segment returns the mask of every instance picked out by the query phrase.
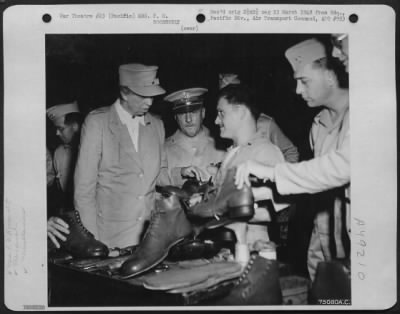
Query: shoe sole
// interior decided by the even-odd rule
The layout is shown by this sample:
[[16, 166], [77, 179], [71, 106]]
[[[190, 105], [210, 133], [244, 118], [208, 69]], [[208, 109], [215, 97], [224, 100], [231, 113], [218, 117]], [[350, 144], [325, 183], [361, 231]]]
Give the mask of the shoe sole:
[[155, 262], [147, 267], [135, 273], [131, 274], [127, 276], [119, 276], [120, 279], [128, 279], [141, 274], [149, 270], [154, 267], [160, 263], [167, 257], [170, 250], [173, 246], [184, 240], [184, 238], [181, 238], [174, 242], [167, 248], [166, 253]]

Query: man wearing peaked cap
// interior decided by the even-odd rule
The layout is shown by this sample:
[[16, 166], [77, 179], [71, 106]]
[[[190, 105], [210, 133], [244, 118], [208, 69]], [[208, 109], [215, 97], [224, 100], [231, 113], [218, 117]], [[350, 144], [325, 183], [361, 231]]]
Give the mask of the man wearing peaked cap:
[[160, 85], [157, 75], [158, 67], [134, 63], [121, 65], [119, 69], [119, 82], [120, 94], [118, 99], [111, 106], [100, 108], [91, 112], [87, 117], [82, 128], [81, 145], [75, 175], [75, 207], [80, 213], [82, 221], [86, 228], [94, 234], [96, 238], [110, 247], [124, 247], [138, 244], [144, 225], [155, 205], [155, 187], [156, 183], [163, 185], [170, 183], [168, 175], [166, 156], [163, 147], [165, 136], [164, 126], [161, 120], [148, 112], [153, 102], [153, 97], [166, 93]]
[[216, 149], [214, 139], [210, 136], [207, 128], [202, 124], [205, 116], [204, 99], [204, 95], [208, 90], [204, 88], [191, 88], [174, 92], [164, 98], [165, 101], [172, 103], [172, 108], [179, 129], [170, 137], [166, 140], [165, 147], [167, 155], [169, 172], [174, 185], [181, 186], [188, 177], [195, 177], [199, 180], [204, 181], [208, 180], [212, 174], [207, 170], [210, 170], [212, 165], [219, 163], [223, 159], [224, 151]]
[[[310, 144], [314, 154], [313, 159], [299, 163], [283, 163], [270, 167], [258, 163], [250, 162], [244, 163], [238, 167], [236, 178], [238, 187], [248, 182], [248, 175], [252, 174], [260, 178], [275, 182], [278, 192], [282, 194], [319, 193], [314, 196], [318, 214], [315, 219], [313, 231], [308, 250], [308, 268], [311, 279], [314, 280], [318, 263], [335, 259], [350, 259], [350, 253], [350, 157], [349, 100], [347, 81], [342, 76], [347, 75], [341, 64], [337, 67], [337, 60], [326, 54], [324, 46], [314, 38], [302, 42], [288, 49], [285, 54], [292, 67], [297, 84], [296, 93], [301, 95], [310, 107], [323, 107], [314, 119], [310, 134]], [[332, 229], [330, 221], [335, 221]]]
[[[279, 147], [282, 152], [284, 156], [286, 161], [291, 162], [298, 162], [299, 154], [297, 148], [291, 141], [283, 132], [276, 122], [273, 117], [269, 116], [262, 112], [257, 120], [257, 129], [259, 133], [263, 136], [267, 138], [274, 144]], [[219, 88], [221, 89], [229, 85], [236, 85], [241, 83], [241, 82], [237, 74], [230, 73], [226, 74], [222, 72], [219, 76]]]

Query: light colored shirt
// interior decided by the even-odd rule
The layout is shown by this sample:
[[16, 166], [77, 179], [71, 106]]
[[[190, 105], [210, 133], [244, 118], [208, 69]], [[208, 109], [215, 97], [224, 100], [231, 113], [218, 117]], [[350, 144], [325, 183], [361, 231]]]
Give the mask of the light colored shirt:
[[185, 135], [179, 130], [178, 130], [170, 137], [165, 141], [165, 146], [168, 162], [168, 167], [171, 179], [174, 185], [180, 186], [185, 182], [181, 175], [181, 171], [182, 167], [195, 166], [200, 169], [202, 178], [205, 181], [209, 179], [211, 175], [207, 170], [207, 166], [221, 162], [226, 151], [216, 149], [214, 139], [209, 134], [208, 129], [203, 126], [203, 129], [196, 136], [192, 138]]
[[139, 124], [145, 125], [144, 118], [144, 116], [133, 117], [121, 106], [120, 102], [116, 102], [116, 110], [119, 117], [122, 123], [123, 124], [127, 126], [129, 134], [136, 152], [138, 147], [139, 129]]
[[75, 161], [76, 149], [69, 145], [61, 145], [57, 147], [54, 153], [54, 158], [53, 162], [55, 171], [63, 192], [67, 192], [67, 188], [70, 183], [70, 180], [73, 180], [74, 171], [75, 165]]
[[[275, 181], [278, 192], [282, 194], [317, 193], [341, 187], [344, 189], [344, 197], [336, 197], [334, 201], [334, 234], [336, 242], [337, 257], [344, 258], [344, 250], [339, 235], [343, 227], [341, 222], [342, 218], [341, 207], [344, 205], [346, 209], [345, 218], [346, 230], [349, 236], [350, 234], [350, 139], [349, 116], [348, 103], [346, 109], [343, 113], [335, 122], [332, 121], [328, 110], [324, 109], [315, 117], [310, 134], [310, 143], [314, 153], [314, 158], [310, 160], [294, 164], [286, 163], [278, 164], [275, 168]], [[329, 233], [329, 208], [319, 208], [315, 223], [318, 232]], [[327, 244], [322, 247], [325, 252], [330, 251]]]
[[[244, 145], [229, 148], [227, 153], [216, 176], [215, 181], [217, 187], [220, 188], [224, 181], [228, 170], [248, 160], [254, 160], [270, 166], [273, 166], [284, 161], [284, 156], [280, 149], [259, 132], [248, 142]], [[247, 225], [246, 237], [246, 241], [249, 247], [253, 247], [254, 243], [258, 240], [269, 241], [268, 230], [265, 224], [252, 223]], [[238, 230], [243, 223], [236, 223], [227, 226], [232, 229], [233, 229], [238, 237]]]
[[46, 147], [46, 160], [47, 178], [47, 186], [49, 186], [53, 184], [55, 177], [55, 173], [53, 165], [53, 159], [49, 150]]
[[257, 121], [257, 131], [263, 136], [269, 139], [274, 145], [278, 146], [284, 155], [285, 161], [290, 162], [297, 162], [299, 158], [299, 153], [297, 148], [283, 132], [279, 127], [273, 118], [262, 113]]

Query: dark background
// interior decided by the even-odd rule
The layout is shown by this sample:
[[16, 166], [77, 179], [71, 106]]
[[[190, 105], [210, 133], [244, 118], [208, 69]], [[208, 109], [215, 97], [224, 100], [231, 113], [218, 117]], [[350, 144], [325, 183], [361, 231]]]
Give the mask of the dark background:
[[[307, 38], [316, 37], [329, 44], [329, 35], [267, 34], [196, 34], [182, 35], [148, 34], [144, 35], [110, 34], [98, 34], [66, 35], [46, 35], [46, 108], [73, 100], [78, 100], [81, 111], [85, 114], [96, 108], [111, 105], [118, 96], [118, 68], [121, 64], [134, 62], [159, 66], [158, 77], [167, 94], [183, 88], [204, 87], [209, 90], [206, 99], [207, 112], [205, 122], [218, 140], [218, 131], [214, 123], [216, 112], [216, 95], [218, 91], [218, 73], [237, 73], [243, 82], [250, 86], [256, 94], [258, 105], [262, 112], [273, 116], [286, 135], [298, 146], [302, 158], [309, 156], [308, 134], [315, 111], [308, 108], [304, 101], [295, 94], [295, 83], [290, 65], [284, 56], [285, 49]], [[162, 100], [165, 95], [155, 98], [151, 111], [160, 115], [164, 121], [167, 136], [177, 129], [169, 105]], [[47, 142], [51, 152], [60, 143], [55, 134], [54, 126], [47, 121]]]

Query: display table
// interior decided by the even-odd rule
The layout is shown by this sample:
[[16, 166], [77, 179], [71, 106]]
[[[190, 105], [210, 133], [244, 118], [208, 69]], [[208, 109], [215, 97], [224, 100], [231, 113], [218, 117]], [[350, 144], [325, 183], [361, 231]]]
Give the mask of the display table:
[[49, 275], [49, 307], [104, 306], [171, 306], [194, 305], [212, 305], [215, 299], [226, 295], [233, 286], [235, 280], [229, 280], [206, 291], [200, 291], [188, 293], [176, 294], [163, 291], [147, 289], [134, 280], [123, 280], [100, 274], [76, 269], [67, 265], [59, 264], [49, 263], [48, 267]]

